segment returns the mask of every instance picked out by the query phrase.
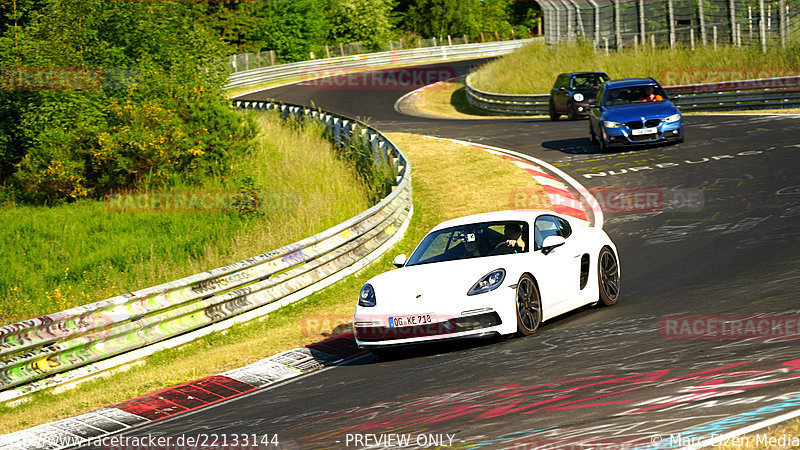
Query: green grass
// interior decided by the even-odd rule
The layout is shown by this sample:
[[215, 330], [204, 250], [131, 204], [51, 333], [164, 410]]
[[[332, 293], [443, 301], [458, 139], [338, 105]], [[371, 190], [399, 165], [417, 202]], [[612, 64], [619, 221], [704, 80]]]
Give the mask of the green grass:
[[0, 211], [0, 267], [0, 325], [66, 309], [198, 273], [284, 246], [324, 230], [357, 214], [369, 207], [369, 194], [349, 162], [342, 160], [322, 134], [322, 126], [285, 127], [276, 113], [255, 114], [260, 132], [249, 156], [230, 167], [230, 176], [225, 179], [208, 179], [202, 187], [179, 187], [178, 191], [202, 192], [222, 190], [237, 193], [244, 187], [258, 192], [263, 201], [261, 209], [255, 213], [201, 211], [197, 212], [127, 212], [109, 207], [109, 201], [87, 200], [47, 207], [5, 205]]
[[498, 93], [519, 94], [538, 94], [549, 93], [557, 75], [564, 72], [589, 71], [604, 71], [612, 78], [641, 77], [654, 77], [664, 85], [702, 83], [706, 76], [715, 74], [736, 79], [745, 79], [753, 77], [796, 75], [800, 62], [800, 52], [771, 49], [764, 55], [759, 48], [721, 46], [716, 51], [711, 47], [699, 47], [694, 51], [687, 48], [672, 50], [646, 48], [638, 51], [628, 48], [605, 55], [604, 51], [595, 51], [590, 43], [568, 44], [548, 46], [540, 42], [533, 42], [510, 54], [488, 63], [479, 68], [472, 77], [473, 86], [481, 90]]
[[[28, 401], [17, 406], [0, 405], [0, 431], [11, 432], [111, 405], [173, 385], [243, 366], [279, 352], [316, 342], [329, 335], [342, 332], [338, 325], [351, 322], [356, 298], [361, 287], [369, 278], [392, 268], [391, 259], [398, 253], [409, 253], [424, 235], [435, 225], [445, 220], [473, 213], [510, 209], [509, 199], [515, 190], [529, 190], [533, 197], [548, 203], [537, 205], [546, 209], [550, 206], [541, 188], [531, 176], [511, 162], [477, 149], [403, 133], [388, 134], [404, 152], [412, 164], [414, 213], [412, 221], [403, 239], [383, 257], [359, 272], [324, 289], [297, 303], [286, 306], [264, 318], [235, 326], [223, 333], [215, 333], [173, 349], [161, 351], [123, 372], [85, 382], [74, 389], [57, 394], [47, 391], [36, 392], [26, 397]], [[485, 183], [478, 190], [465, 188], [465, 180], [491, 179], [493, 183]]]

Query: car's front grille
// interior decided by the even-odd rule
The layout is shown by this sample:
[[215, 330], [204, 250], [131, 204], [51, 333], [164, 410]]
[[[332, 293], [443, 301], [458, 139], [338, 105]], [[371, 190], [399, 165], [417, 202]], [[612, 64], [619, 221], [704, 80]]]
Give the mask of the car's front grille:
[[656, 127], [661, 123], [661, 119], [650, 119], [645, 121], [645, 127]]
[[503, 323], [496, 311], [472, 316], [462, 317], [451, 319], [446, 321], [414, 326], [389, 328], [387, 327], [355, 327], [355, 335], [359, 340], [364, 342], [411, 338], [444, 335], [461, 332], [493, 327]]
[[643, 125], [641, 121], [631, 121], [626, 123], [626, 125], [631, 129], [639, 129], [643, 128]]
[[629, 139], [634, 142], [643, 141], [655, 140], [659, 137], [658, 133], [649, 133], [651, 134], [637, 135], [633, 135], [629, 136]]

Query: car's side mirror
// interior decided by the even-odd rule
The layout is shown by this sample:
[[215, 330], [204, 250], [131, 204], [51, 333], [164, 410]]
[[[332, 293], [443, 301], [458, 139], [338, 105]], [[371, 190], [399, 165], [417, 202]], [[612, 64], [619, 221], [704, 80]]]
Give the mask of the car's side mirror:
[[407, 260], [407, 258], [405, 254], [399, 254], [394, 258], [392, 262], [397, 268], [401, 268], [402, 267], [406, 264]]
[[542, 250], [543, 254], [547, 255], [554, 249], [566, 243], [566, 239], [562, 236], [552, 235], [545, 238], [542, 244]]
[[598, 102], [596, 101], [592, 101], [588, 103], [589, 108], [598, 108], [599, 106]]
[[669, 98], [671, 100], [676, 100], [680, 98], [681, 96], [678, 94], [674, 94], [676, 95], [670, 95]]

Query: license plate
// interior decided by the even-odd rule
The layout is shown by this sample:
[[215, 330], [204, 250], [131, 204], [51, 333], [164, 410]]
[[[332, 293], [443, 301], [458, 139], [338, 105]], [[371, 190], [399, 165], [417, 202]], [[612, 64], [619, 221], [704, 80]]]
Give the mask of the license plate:
[[388, 318], [390, 328], [413, 326], [422, 325], [432, 323], [434, 318], [433, 314], [415, 314], [417, 315], [412, 315], [392, 317]]
[[657, 128], [644, 128], [640, 129], [634, 129], [631, 131], [633, 135], [637, 135], [654, 134], [658, 132]]

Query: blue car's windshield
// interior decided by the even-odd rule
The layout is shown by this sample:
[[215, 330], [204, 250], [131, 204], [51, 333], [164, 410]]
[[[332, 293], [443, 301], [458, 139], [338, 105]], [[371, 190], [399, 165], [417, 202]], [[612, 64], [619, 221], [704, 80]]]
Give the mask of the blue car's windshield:
[[609, 89], [604, 93], [603, 106], [614, 106], [652, 102], [664, 101], [668, 98], [664, 91], [658, 85], [645, 85], [633, 86]]
[[[524, 252], [528, 252], [528, 226], [526, 222], [518, 221], [502, 221], [471, 224], [458, 226], [440, 230], [428, 234], [407, 261], [406, 266], [455, 260]], [[508, 244], [509, 240], [515, 242], [513, 246]]]

